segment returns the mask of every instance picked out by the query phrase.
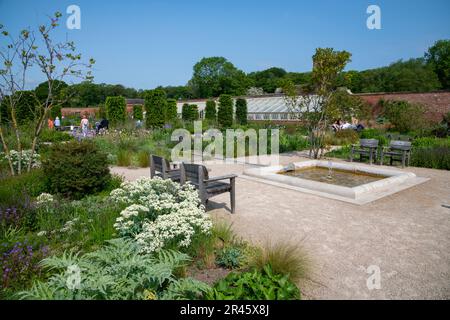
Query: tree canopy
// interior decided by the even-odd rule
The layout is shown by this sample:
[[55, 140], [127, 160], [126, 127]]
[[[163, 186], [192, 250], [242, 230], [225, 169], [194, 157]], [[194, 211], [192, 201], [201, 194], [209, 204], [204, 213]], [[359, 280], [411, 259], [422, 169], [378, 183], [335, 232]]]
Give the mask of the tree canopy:
[[431, 47], [425, 55], [426, 60], [431, 66], [439, 79], [443, 88], [450, 89], [450, 40], [439, 40]]
[[202, 59], [193, 66], [193, 75], [188, 84], [192, 89], [196, 97], [202, 98], [215, 97], [221, 94], [243, 95], [250, 86], [250, 84], [245, 73], [237, 68], [230, 62], [226, 59], [222, 57], [210, 57]]

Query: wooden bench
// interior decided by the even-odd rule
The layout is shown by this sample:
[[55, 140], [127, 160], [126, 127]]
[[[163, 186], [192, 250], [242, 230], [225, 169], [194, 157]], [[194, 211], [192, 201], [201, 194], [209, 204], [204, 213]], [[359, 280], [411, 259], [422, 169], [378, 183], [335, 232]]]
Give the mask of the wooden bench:
[[405, 165], [409, 166], [410, 161], [412, 144], [408, 141], [393, 140], [390, 143], [389, 147], [382, 148], [380, 158], [380, 163], [382, 166], [385, 155], [390, 158], [390, 165], [392, 165], [394, 161], [401, 161], [403, 169]]
[[179, 182], [180, 180], [180, 169], [176, 168], [175, 167], [171, 168], [170, 163], [167, 159], [157, 156], [153, 155], [150, 155], [150, 177], [152, 178], [156, 176], [158, 176], [164, 179], [170, 179], [174, 181]]
[[[210, 178], [207, 168], [203, 165], [182, 163], [180, 168], [181, 172], [181, 178], [180, 183], [183, 184], [189, 182], [195, 186], [198, 191], [202, 204], [206, 206], [208, 199], [219, 194], [230, 192], [231, 213], [235, 213], [235, 179], [238, 175], [232, 174]], [[229, 183], [221, 181], [223, 180], [229, 180]]]
[[372, 164], [374, 159], [375, 161], [377, 157], [379, 141], [376, 139], [361, 139], [359, 145], [352, 145], [350, 158], [350, 162], [352, 162], [355, 154], [359, 154], [360, 156], [360, 161], [362, 161], [363, 157], [368, 157], [369, 159], [369, 163]]

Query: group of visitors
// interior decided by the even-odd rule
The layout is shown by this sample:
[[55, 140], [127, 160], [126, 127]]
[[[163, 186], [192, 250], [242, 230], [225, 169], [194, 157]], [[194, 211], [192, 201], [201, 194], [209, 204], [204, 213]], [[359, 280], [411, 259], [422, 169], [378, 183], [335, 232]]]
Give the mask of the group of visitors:
[[355, 130], [359, 132], [363, 130], [364, 128], [364, 126], [362, 124], [358, 123], [356, 119], [354, 118], [352, 118], [352, 123], [347, 122], [349, 121], [342, 122], [341, 119], [336, 120], [331, 127], [336, 132], [342, 130], [346, 130], [351, 129]]
[[57, 116], [54, 121], [51, 117], [48, 120], [48, 127], [49, 129], [53, 129], [60, 130], [61, 128], [61, 122], [58, 116]]
[[[80, 126], [81, 132], [83, 137], [87, 137], [89, 132], [89, 126], [90, 128], [89, 120], [86, 115], [83, 115], [80, 122]], [[61, 130], [61, 121], [59, 117], [57, 116], [54, 121], [50, 116], [47, 121], [48, 127], [51, 130], [55, 129], [56, 130]], [[102, 129], [106, 131], [109, 127], [109, 122], [107, 119], [103, 118], [100, 122], [96, 122], [95, 125], [95, 129], [97, 135]], [[74, 126], [70, 126], [72, 131], [74, 128]]]

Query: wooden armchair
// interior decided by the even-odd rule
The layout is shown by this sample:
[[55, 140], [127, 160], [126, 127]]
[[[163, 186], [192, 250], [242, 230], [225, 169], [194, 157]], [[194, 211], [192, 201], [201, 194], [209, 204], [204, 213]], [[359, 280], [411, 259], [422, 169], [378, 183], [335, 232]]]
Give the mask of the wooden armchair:
[[150, 177], [152, 178], [156, 176], [158, 176], [164, 179], [171, 179], [171, 180], [179, 182], [180, 180], [180, 169], [176, 168], [175, 169], [175, 164], [172, 169], [169, 162], [167, 159], [158, 156], [152, 155], [150, 155]]
[[369, 157], [369, 163], [372, 164], [374, 159], [375, 161], [377, 157], [379, 141], [376, 139], [361, 139], [359, 145], [352, 145], [350, 158], [350, 162], [352, 162], [355, 154], [359, 154], [360, 156], [360, 161], [365, 157]]
[[[235, 213], [235, 179], [238, 175], [232, 174], [210, 178], [207, 168], [202, 165], [182, 163], [180, 168], [181, 172], [181, 176], [180, 183], [183, 184], [189, 182], [197, 188], [202, 204], [206, 205], [208, 199], [219, 194], [230, 192], [231, 212]], [[221, 181], [223, 180], [229, 180], [229, 183]]]
[[402, 161], [402, 168], [404, 168], [406, 163], [408, 167], [410, 162], [412, 143], [408, 141], [393, 140], [390, 143], [389, 147], [384, 147], [381, 151], [380, 159], [380, 163], [382, 166], [385, 155], [390, 158], [390, 165], [392, 165], [394, 161]]

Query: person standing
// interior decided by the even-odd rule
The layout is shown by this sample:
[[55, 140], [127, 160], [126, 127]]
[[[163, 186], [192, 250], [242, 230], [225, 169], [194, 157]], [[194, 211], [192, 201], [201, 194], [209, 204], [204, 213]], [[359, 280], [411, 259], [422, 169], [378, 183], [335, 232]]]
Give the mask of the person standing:
[[88, 133], [89, 123], [89, 121], [86, 116], [87, 115], [83, 115], [83, 117], [81, 121], [80, 126], [82, 130], [83, 136], [86, 137]]
[[61, 127], [61, 123], [59, 118], [58, 115], [55, 119], [54, 123], [55, 129], [59, 131]]
[[50, 118], [48, 118], [48, 127], [51, 131], [54, 127], [54, 123], [52, 119]]

